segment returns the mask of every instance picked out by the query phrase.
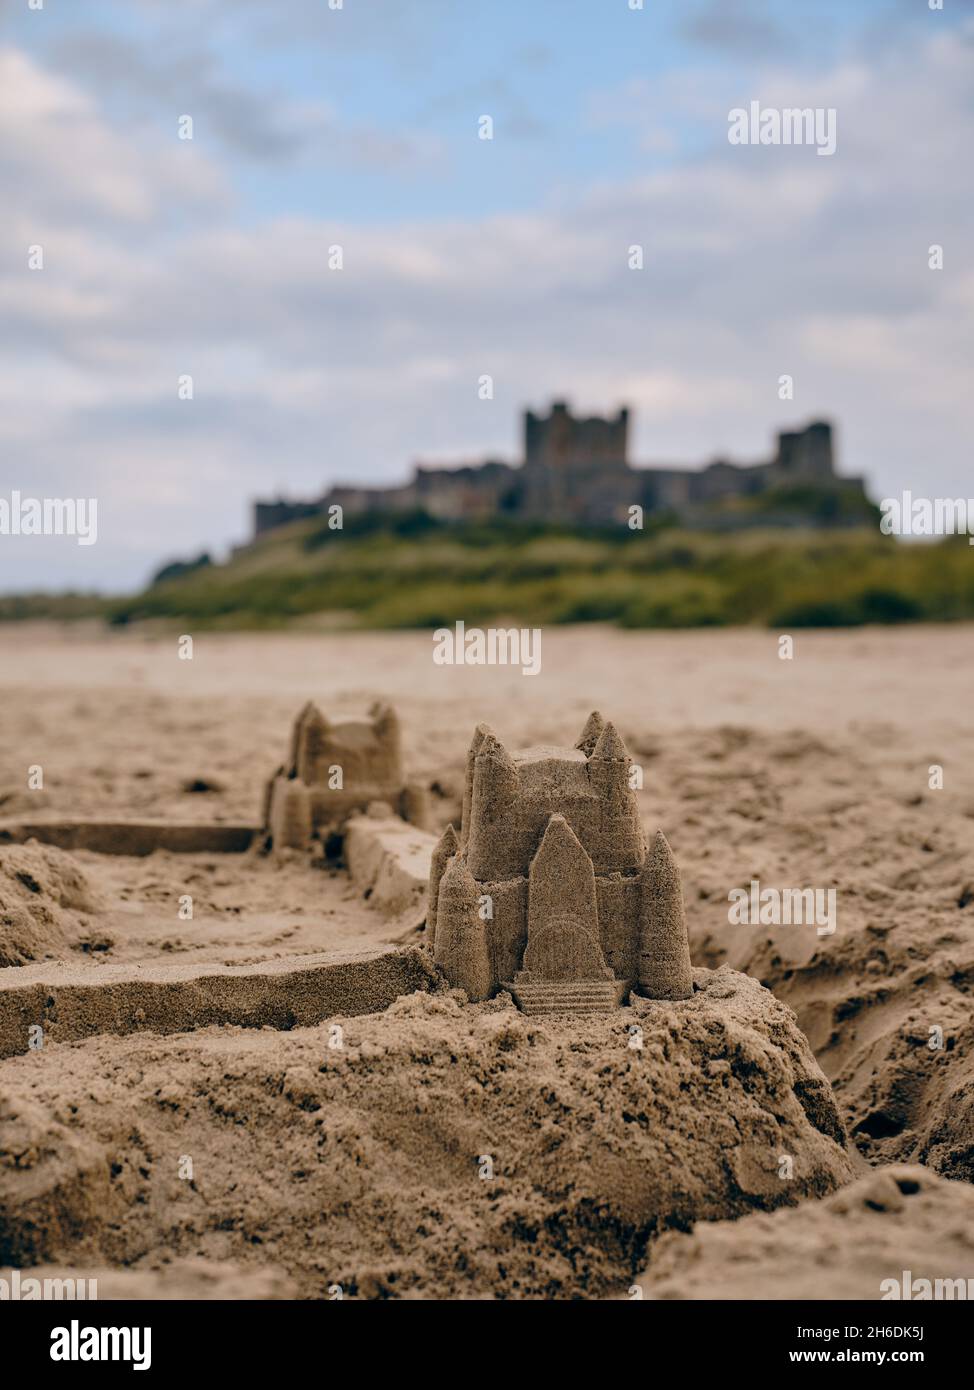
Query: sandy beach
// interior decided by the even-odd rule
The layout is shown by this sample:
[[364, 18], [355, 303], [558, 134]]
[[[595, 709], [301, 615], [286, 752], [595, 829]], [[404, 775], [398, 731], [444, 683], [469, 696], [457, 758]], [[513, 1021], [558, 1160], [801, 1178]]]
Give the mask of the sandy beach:
[[[486, 720], [510, 747], [573, 742], [593, 707], [615, 721], [644, 777], [638, 807], [648, 835], [662, 826], [681, 863], [694, 966], [747, 972], [792, 1010], [834, 1092], [835, 1115], [848, 1136], [815, 1159], [821, 1175], [801, 1194], [802, 1239], [814, 1244], [818, 1208], [824, 1234], [838, 1218], [819, 1198], [879, 1165], [910, 1164], [968, 1185], [974, 1178], [974, 1027], [970, 1004], [974, 975], [974, 735], [968, 715], [974, 676], [974, 626], [798, 633], [793, 661], [778, 658], [778, 634], [750, 630], [631, 634], [594, 628], [545, 630], [538, 676], [507, 668], [434, 666], [430, 633], [197, 635], [192, 661], [179, 660], [176, 637], [34, 626], [0, 628], [0, 815], [4, 820], [85, 817], [257, 823], [263, 783], [283, 758], [292, 719], [308, 697], [332, 714], [359, 710], [383, 696], [400, 712], [407, 773], [429, 790], [432, 831], [458, 816], [466, 749], [476, 723]], [[28, 1252], [37, 1265], [75, 1259], [152, 1279], [175, 1259], [210, 1262], [232, 1294], [262, 1284], [320, 1298], [335, 1279], [366, 1297], [398, 1296], [391, 1268], [409, 1297], [621, 1296], [648, 1258], [647, 1297], [652, 1295], [652, 1221], [621, 1209], [626, 1170], [600, 1169], [615, 1234], [607, 1246], [595, 1215], [573, 1215], [556, 1251], [495, 1274], [509, 1232], [530, 1218], [531, 1166], [495, 1201], [489, 1260], [472, 1260], [469, 1278], [454, 1271], [456, 1231], [430, 1209], [421, 1173], [479, 1140], [437, 1126], [425, 1149], [408, 1124], [375, 1139], [375, 1096], [401, 1109], [395, 1076], [421, 1078], [424, 1048], [435, 1074], [449, 1052], [450, 1006], [429, 1000], [354, 1022], [357, 1061], [345, 1080], [314, 1062], [327, 1054], [327, 1026], [288, 1033], [211, 1028], [173, 1036], [98, 1037], [1, 1063], [0, 1155], [11, 1183], [17, 1148], [56, 1153], [36, 1197], [49, 1236]], [[335, 870], [293, 856], [156, 854], [137, 860], [30, 845], [0, 847], [6, 976], [35, 961], [70, 961], [92, 968], [171, 961], [236, 965], [403, 942]], [[370, 1217], [382, 1230], [382, 1201], [394, 1202], [397, 1143], [419, 1145], [400, 1174], [435, 1238], [428, 1268], [408, 1246], [410, 1218], [396, 1218], [391, 1265], [346, 1213], [355, 1186], [328, 1192], [331, 1232], [314, 1259], [286, 1232], [289, 1202], [298, 1220], [323, 1179], [308, 1177], [314, 1144], [361, 1145], [387, 1196], [370, 1198]], [[584, 1113], [589, 1088], [569, 1041], [585, 1021], [517, 1025], [507, 1045], [496, 1036], [489, 1005], [462, 1026], [467, 1085], [476, 1085], [478, 1028], [502, 1062], [506, 1046], [522, 1058], [503, 1103], [534, 1116], [518, 1134], [546, 1190], [532, 1220], [559, 1220], [531, 1086], [549, 1083]], [[835, 891], [836, 929], [729, 924], [728, 893], [752, 882]], [[133, 1088], [137, 1142], [150, 1155], [122, 1180], [146, 1191], [138, 1223], [84, 1226], [98, 1190], [99, 1161], [126, 1134], [124, 1094]], [[293, 1129], [303, 1159], [275, 1172], [274, 1232], [258, 1230], [254, 1191], [237, 1214], [230, 1199], [232, 1149], [245, 1135], [251, 1174], [267, 1182], [266, 1125]], [[195, 1207], [172, 1175], [155, 1185], [164, 1150], [206, 1153], [205, 1201]], [[682, 1273], [680, 1246], [667, 1246], [660, 1296], [681, 1297], [710, 1286], [699, 1261], [727, 1259], [724, 1246], [704, 1243], [692, 1279]], [[925, 1196], [923, 1208], [950, 1227], [955, 1183]], [[66, 1111], [70, 1075], [101, 1110]], [[330, 1140], [303, 1133], [323, 1105], [335, 1119]], [[257, 1099], [272, 1072], [288, 1104]], [[911, 1221], [896, 1210], [898, 1248], [910, 1248]], [[841, 1297], [875, 1297], [872, 1265], [859, 1292], [844, 1286]], [[378, 1091], [371, 1095], [353, 1078], [372, 1066]], [[193, 894], [194, 920], [178, 920], [178, 900]], [[599, 1180], [578, 1176], [596, 1210]], [[44, 787], [28, 789], [29, 768], [41, 766]], [[748, 1250], [748, 1216], [734, 1221]], [[570, 1252], [589, 1248], [584, 1274]], [[861, 1214], [835, 1228], [859, 1232]]]

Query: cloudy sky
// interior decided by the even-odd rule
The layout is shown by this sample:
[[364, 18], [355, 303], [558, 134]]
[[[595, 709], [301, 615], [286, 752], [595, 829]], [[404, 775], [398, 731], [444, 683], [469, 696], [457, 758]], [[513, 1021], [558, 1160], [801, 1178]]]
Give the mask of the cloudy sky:
[[[633, 406], [636, 461], [697, 464], [718, 454], [748, 460], [768, 455], [774, 429], [824, 415], [838, 422], [841, 469], [867, 475], [874, 494], [969, 495], [972, 427], [974, 8], [970, 0], [855, 0], [648, 0], [642, 12], [623, 0], [342, 0], [131, 0], [0, 0], [0, 495], [98, 498], [99, 543], [0, 537], [0, 589], [135, 587], [164, 559], [242, 540], [255, 494], [318, 495], [330, 481], [399, 481], [417, 458], [437, 462], [519, 454], [519, 411], [560, 396], [591, 412]], [[727, 112], [757, 99], [765, 106], [835, 108], [838, 150], [830, 159], [809, 148], [729, 145]], [[794, 375], [795, 401], [778, 400], [778, 377]], [[630, 245], [644, 246], [644, 270], [628, 269]], [[944, 270], [928, 269], [930, 245], [944, 246]], [[494, 400], [477, 398], [482, 374], [494, 377]], [[194, 400], [178, 399], [179, 377], [193, 376]], [[343, 247], [344, 269], [329, 270], [328, 248]], [[492, 116], [494, 140], [477, 138], [481, 116]], [[43, 270], [27, 267], [33, 246], [43, 247]], [[178, 138], [185, 115], [192, 116], [193, 140]]]

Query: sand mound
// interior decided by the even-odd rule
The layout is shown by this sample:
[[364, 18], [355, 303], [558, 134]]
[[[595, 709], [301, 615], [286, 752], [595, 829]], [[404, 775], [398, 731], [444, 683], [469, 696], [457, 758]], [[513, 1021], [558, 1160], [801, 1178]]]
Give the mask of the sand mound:
[[729, 951], [733, 964], [754, 975], [795, 1010], [817, 1058], [835, 1088], [847, 1127], [861, 1152], [874, 1164], [921, 1160], [946, 1177], [974, 1181], [974, 1025], [970, 1001], [974, 983], [974, 924], [948, 919], [944, 914], [888, 926], [875, 922], [845, 935], [821, 939], [806, 960], [808, 942], [785, 937], [785, 929], [758, 930]]
[[0, 968], [19, 965], [32, 961], [62, 958], [81, 942], [86, 932], [86, 915], [98, 911], [99, 900], [75, 860], [61, 850], [31, 842], [25, 845], [0, 846]]
[[[723, 970], [696, 973], [698, 992], [679, 1004], [647, 1002], [600, 1017], [527, 1019], [502, 999], [478, 1006], [462, 1005], [453, 993], [406, 995], [383, 1014], [340, 1020], [342, 1037], [324, 1026], [279, 1033], [226, 1028], [162, 1039], [145, 1035], [50, 1048], [4, 1063], [6, 1106], [0, 1124], [0, 1263], [131, 1264], [157, 1252], [279, 1267], [293, 1277], [302, 1295], [325, 1297], [334, 1284], [356, 1297], [599, 1297], [625, 1286], [644, 1261], [648, 1240], [660, 1230], [776, 1207], [832, 1191], [854, 1173], [831, 1093], [790, 1013], [752, 980]], [[791, 1178], [779, 1178], [782, 1154], [792, 1158]]]
[[[898, 1165], [875, 1171], [829, 1198], [791, 1210], [752, 1215], [737, 1222], [698, 1226], [691, 1235], [667, 1234], [653, 1250], [651, 1266], [640, 1281], [645, 1297], [695, 1299], [879, 1299], [893, 1291], [883, 1280], [898, 1280], [903, 1298], [904, 1272], [909, 1271], [912, 1286], [907, 1286], [907, 1298], [924, 1292], [917, 1280], [974, 1280], [974, 1250], [970, 1234], [974, 1224], [974, 1191], [967, 1184], [945, 1181], [921, 1166]], [[968, 1297], [966, 1290], [953, 1296]]]

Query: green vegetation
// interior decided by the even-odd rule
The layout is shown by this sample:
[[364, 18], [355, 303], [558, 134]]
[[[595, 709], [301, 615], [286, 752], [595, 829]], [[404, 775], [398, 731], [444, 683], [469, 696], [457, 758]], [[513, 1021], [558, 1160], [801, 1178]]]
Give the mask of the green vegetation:
[[36, 620], [57, 620], [74, 621], [86, 618], [105, 618], [111, 616], [112, 607], [111, 601], [102, 596], [91, 594], [64, 593], [59, 594], [37, 593], [0, 595], [0, 622]]
[[[748, 623], [787, 628], [974, 618], [974, 551], [963, 536], [932, 545], [905, 545], [871, 527], [819, 530], [782, 527], [725, 532], [685, 532], [664, 523], [644, 532], [591, 532], [499, 521], [458, 527], [421, 515], [357, 520], [342, 532], [329, 531], [317, 518], [282, 529], [237, 552], [229, 564], [201, 566], [155, 584], [138, 597], [109, 603], [109, 618], [118, 625], [141, 620], [187, 621], [213, 627], [273, 627], [294, 623], [381, 628], [426, 627], [500, 620], [528, 625], [604, 621], [631, 627], [687, 627]], [[780, 517], [781, 498], [771, 510]]]

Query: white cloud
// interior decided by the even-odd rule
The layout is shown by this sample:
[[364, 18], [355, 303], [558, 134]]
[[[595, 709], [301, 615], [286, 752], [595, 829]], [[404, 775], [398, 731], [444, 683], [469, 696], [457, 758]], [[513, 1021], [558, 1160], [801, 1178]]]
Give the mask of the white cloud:
[[47, 233], [49, 229], [81, 224], [95, 216], [123, 223], [147, 225], [162, 215], [169, 198], [176, 197], [189, 204], [211, 204], [221, 181], [217, 173], [188, 142], [173, 141], [171, 147], [141, 148], [100, 114], [93, 99], [76, 85], [45, 70], [19, 49], [0, 47], [0, 176], [7, 188], [20, 190], [18, 201], [26, 207], [19, 217], [21, 228]]

